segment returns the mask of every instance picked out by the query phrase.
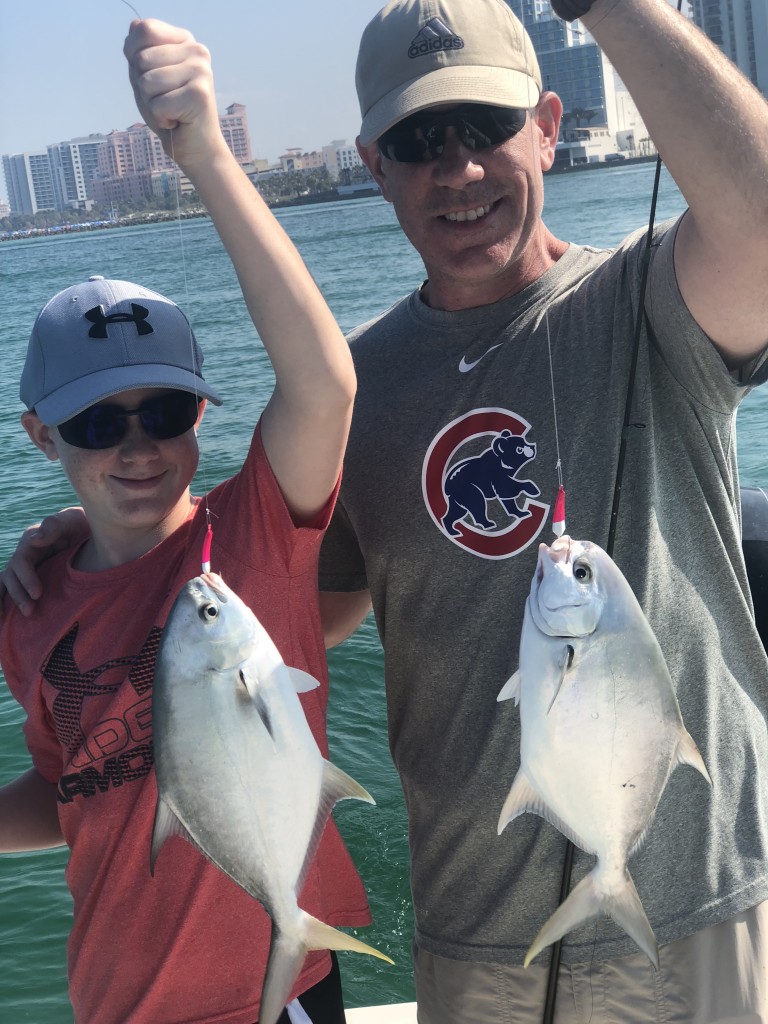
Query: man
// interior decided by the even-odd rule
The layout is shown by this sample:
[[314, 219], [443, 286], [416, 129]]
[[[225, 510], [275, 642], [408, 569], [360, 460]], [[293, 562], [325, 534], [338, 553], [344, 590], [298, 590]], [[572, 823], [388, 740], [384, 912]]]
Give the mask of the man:
[[[497, 836], [498, 816], [519, 763], [519, 712], [495, 697], [515, 666], [524, 604], [562, 469], [572, 535], [606, 546], [630, 369], [634, 325], [643, 301], [642, 328], [615, 552], [663, 647], [685, 720], [714, 779], [712, 790], [688, 767], [673, 773], [644, 846], [631, 860], [631, 873], [661, 948], [658, 972], [616, 923], [603, 916], [565, 936], [556, 1021], [768, 1021], [768, 950], [758, 936], [768, 925], [768, 740], [768, 667], [755, 629], [740, 546], [735, 444], [735, 408], [749, 387], [766, 379], [763, 352], [768, 341], [768, 112], [764, 100], [696, 29], [661, 0], [560, 0], [555, 9], [569, 18], [580, 17], [628, 85], [653, 139], [690, 206], [683, 218], [656, 231], [644, 300], [641, 295], [644, 240], [640, 232], [610, 254], [555, 239], [542, 220], [543, 174], [553, 163], [562, 104], [542, 87], [535, 56], [523, 29], [502, 0], [395, 0], [376, 15], [363, 34], [356, 72], [362, 115], [359, 152], [425, 263], [426, 283], [351, 336], [359, 384], [339, 506], [323, 550], [320, 582], [326, 593], [326, 636], [338, 642], [373, 605], [385, 653], [390, 740], [408, 806], [415, 919], [415, 972], [420, 1024], [541, 1020], [550, 951], [523, 970], [525, 951], [558, 902], [566, 840], [539, 816], [523, 815]], [[574, 883], [592, 866], [593, 857], [577, 853]]]

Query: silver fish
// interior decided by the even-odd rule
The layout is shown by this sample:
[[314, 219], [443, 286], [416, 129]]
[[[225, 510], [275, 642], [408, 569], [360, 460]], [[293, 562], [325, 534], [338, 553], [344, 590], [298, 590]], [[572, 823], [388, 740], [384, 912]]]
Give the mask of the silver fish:
[[699, 750], [685, 727], [662, 651], [626, 579], [609, 556], [595, 544], [563, 536], [549, 547], [542, 543], [525, 610], [521, 639], [519, 668], [498, 694], [499, 701], [514, 697], [521, 714], [521, 764], [498, 820], [499, 835], [519, 814], [538, 813], [584, 851], [597, 857], [596, 865], [542, 927], [526, 954], [525, 966], [551, 943], [602, 913], [614, 919], [658, 967], [658, 945], [626, 864], [644, 842], [667, 781], [678, 763], [691, 765], [712, 784]]
[[266, 908], [272, 920], [272, 939], [259, 1016], [261, 1024], [275, 1024], [309, 949], [351, 949], [390, 959], [364, 943], [317, 920], [299, 908], [296, 901], [334, 803], [349, 797], [375, 803], [359, 784], [322, 757], [296, 694], [320, 685], [311, 675], [285, 665], [271, 638], [248, 607], [216, 574], [206, 574], [187, 582], [177, 597], [165, 627], [157, 658], [153, 695], [154, 749], [158, 796], [151, 853], [152, 872], [163, 842], [170, 835], [181, 835]]

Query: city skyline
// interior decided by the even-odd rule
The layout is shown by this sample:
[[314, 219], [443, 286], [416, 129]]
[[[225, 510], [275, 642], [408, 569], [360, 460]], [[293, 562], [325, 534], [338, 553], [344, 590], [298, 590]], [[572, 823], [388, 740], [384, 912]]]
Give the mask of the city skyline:
[[[211, 50], [220, 112], [235, 101], [247, 106], [253, 154], [274, 161], [289, 148], [318, 149], [334, 139], [354, 140], [361, 122], [354, 87], [354, 69], [360, 35], [365, 25], [381, 6], [381, 0], [337, 0], [323, 5], [295, 0], [290, 9], [277, 5], [255, 5], [244, 0], [218, 0], [217, 4], [200, 0], [156, 0], [151, 8], [145, 0], [130, 0], [143, 16], [153, 16], [188, 28]], [[139, 121], [121, 49], [133, 12], [120, 0], [40, 0], [36, 5], [14, 4], [3, 8], [0, 28], [0, 153], [42, 152], [49, 145], [94, 133], [122, 130]], [[0, 174], [0, 200], [9, 198]]]

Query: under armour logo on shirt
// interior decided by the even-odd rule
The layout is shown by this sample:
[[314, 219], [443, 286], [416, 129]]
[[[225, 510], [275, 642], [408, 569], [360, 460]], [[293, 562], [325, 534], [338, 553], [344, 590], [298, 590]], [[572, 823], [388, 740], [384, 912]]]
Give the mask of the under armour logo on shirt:
[[108, 338], [107, 325], [111, 323], [133, 322], [136, 326], [137, 332], [140, 336], [154, 333], [153, 328], [147, 321], [149, 310], [139, 304], [131, 303], [132, 314], [120, 312], [105, 316], [103, 307], [99, 305], [91, 309], [84, 314], [85, 318], [93, 324], [88, 333], [88, 337], [102, 339]]

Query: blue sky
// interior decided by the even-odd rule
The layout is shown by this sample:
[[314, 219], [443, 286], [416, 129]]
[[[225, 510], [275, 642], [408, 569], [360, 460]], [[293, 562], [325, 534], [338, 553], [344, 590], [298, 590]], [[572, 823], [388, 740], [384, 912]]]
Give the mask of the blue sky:
[[[311, 150], [335, 139], [354, 140], [360, 121], [354, 87], [354, 68], [361, 31], [385, 0], [209, 0], [130, 0], [143, 17], [155, 17], [187, 28], [211, 50], [220, 112], [234, 101], [247, 105], [253, 155], [275, 160], [288, 146]], [[4, 5], [0, 19], [0, 154], [42, 150], [48, 144], [91, 133], [122, 129], [138, 120], [121, 47], [133, 14], [121, 0], [15, 0]], [[6, 196], [0, 173], [0, 195]]]

